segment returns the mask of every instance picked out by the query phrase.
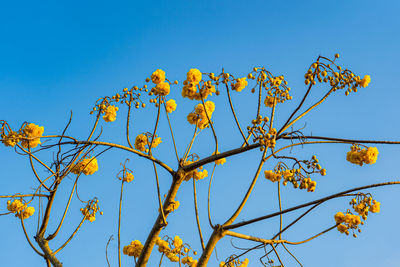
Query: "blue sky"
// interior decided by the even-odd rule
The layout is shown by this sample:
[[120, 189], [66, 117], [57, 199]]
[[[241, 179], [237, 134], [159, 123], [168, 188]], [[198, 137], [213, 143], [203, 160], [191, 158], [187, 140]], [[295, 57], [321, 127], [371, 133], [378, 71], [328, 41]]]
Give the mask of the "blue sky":
[[[255, 66], [265, 66], [276, 75], [284, 75], [292, 89], [293, 100], [279, 107], [276, 124], [282, 124], [306, 90], [303, 77], [309, 65], [320, 55], [330, 57], [340, 52], [339, 64], [361, 75], [370, 74], [372, 79], [370, 86], [346, 97], [340, 91], [297, 125], [307, 134], [352, 138], [399, 140], [398, 112], [400, 43], [398, 12], [400, 4], [395, 1], [346, 1], [151, 1], [96, 1], [40, 2], [20, 1], [2, 3], [0, 10], [0, 89], [3, 101], [0, 107], [0, 119], [5, 119], [16, 129], [25, 121], [45, 126], [45, 134], [61, 133], [72, 109], [74, 116], [69, 134], [81, 138], [85, 137], [94, 118], [88, 114], [98, 98], [114, 94], [123, 88], [141, 84], [155, 69], [162, 68], [170, 79], [183, 81], [188, 70], [195, 67], [204, 72], [219, 72], [222, 68], [238, 76], [244, 76]], [[135, 181], [126, 186], [122, 228], [122, 245], [139, 238], [143, 243], [156, 215], [156, 195], [152, 165], [127, 153], [111, 151], [99, 160], [100, 170], [95, 175], [81, 178], [78, 189], [80, 196], [87, 199], [97, 196], [104, 214], [93, 223], [85, 223], [81, 231], [59, 256], [66, 266], [106, 266], [104, 249], [110, 235], [117, 236], [116, 212], [119, 196], [119, 184], [115, 176], [124, 160], [130, 158], [130, 166], [135, 172]], [[307, 266], [399, 266], [396, 242], [400, 236], [396, 226], [398, 219], [396, 200], [399, 187], [370, 190], [382, 205], [381, 214], [370, 216], [357, 240], [334, 231], [305, 245], [292, 248], [292, 252]], [[313, 193], [284, 188], [282, 194], [284, 208], [352, 187], [398, 179], [397, 171], [399, 147], [378, 146], [380, 153], [376, 165], [360, 167], [344, 161], [349, 145], [320, 146], [297, 149], [293, 153], [306, 158], [316, 153], [329, 174], [317, 179], [317, 190]], [[259, 156], [256, 151], [229, 160], [215, 175], [212, 210], [215, 222], [223, 222], [235, 208], [249, 183]], [[10, 216], [0, 218], [2, 262], [3, 266], [43, 266], [43, 260], [37, 257], [26, 242], [17, 219]], [[27, 159], [15, 154], [12, 149], [0, 146], [2, 173], [0, 194], [29, 192], [36, 184]], [[173, 236], [179, 235], [196, 249], [200, 249], [195, 227], [191, 182], [183, 185], [177, 197], [183, 206], [169, 217], [169, 225], [163, 233]], [[331, 226], [335, 212], [349, 208], [346, 200], [335, 200], [319, 209], [287, 233], [286, 239], [298, 241]], [[278, 210], [275, 185], [261, 178], [239, 221]], [[236, 131], [223, 94], [216, 99], [215, 126], [220, 136], [221, 151], [238, 147], [241, 137]], [[172, 88], [171, 97], [178, 101], [178, 110], [172, 116], [177, 139], [182, 140], [178, 148], [182, 152], [193, 130], [184, 120], [195, 104], [180, 97], [180, 85]], [[102, 122], [103, 130], [102, 140], [125, 144], [122, 115], [127, 111], [121, 107], [117, 121], [109, 124]], [[132, 136], [153, 129], [154, 109], [150, 108], [133, 114]], [[79, 222], [81, 205], [76, 198], [72, 204], [67, 223], [51, 247], [59, 247]], [[248, 111], [255, 100], [245, 93], [232, 96], [244, 126], [252, 119]], [[160, 134], [164, 141], [155, 154], [175, 167], [168, 130], [163, 119]], [[208, 180], [198, 181], [200, 211], [205, 237], [209, 236], [206, 207]], [[241, 229], [243, 233], [268, 237], [276, 231], [276, 220]], [[214, 151], [211, 132], [204, 131], [193, 148], [202, 157]], [[58, 194], [54, 214], [59, 216], [73, 182], [70, 178]], [[220, 261], [235, 252], [230, 245], [230, 239], [226, 238], [217, 247]], [[160, 172], [161, 190], [166, 193], [170, 182], [168, 174]], [[109, 246], [110, 259], [116, 265], [117, 245], [115, 239]], [[325, 92], [326, 87], [318, 86], [310, 96], [314, 100]], [[250, 254], [251, 266], [257, 266], [260, 252]], [[296, 266], [292, 259], [282, 251], [288, 266]], [[33, 236], [35, 230], [32, 217], [27, 229]], [[2, 199], [0, 213], [6, 210], [6, 200]], [[249, 244], [234, 239], [234, 245], [245, 246]], [[124, 256], [124, 266], [131, 266], [131, 260]], [[45, 161], [51, 160], [52, 153], [43, 155]], [[52, 228], [58, 223], [58, 218], [49, 223]], [[213, 255], [211, 266], [217, 263]], [[157, 255], [150, 265], [154, 267]], [[273, 167], [271, 162], [264, 169]]]

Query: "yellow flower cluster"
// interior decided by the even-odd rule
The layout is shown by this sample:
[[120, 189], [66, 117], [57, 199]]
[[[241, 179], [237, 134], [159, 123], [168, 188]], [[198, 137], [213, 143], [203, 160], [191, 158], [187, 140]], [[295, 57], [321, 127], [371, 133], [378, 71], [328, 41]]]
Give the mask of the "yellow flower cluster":
[[238, 92], [242, 91], [248, 84], [247, 80], [246, 79], [248, 78], [244, 77], [243, 78], [239, 78], [237, 79], [235, 85], [234, 83], [233, 89]]
[[[369, 212], [376, 213], [380, 213], [380, 204], [381, 203], [371, 198], [370, 194], [358, 193], [355, 198], [353, 198], [350, 202], [354, 210], [359, 215], [353, 215], [348, 211], [345, 216], [342, 212], [338, 212], [334, 217], [337, 224], [338, 224], [337, 228], [339, 232], [349, 234], [349, 228], [354, 230], [358, 229], [358, 232], [361, 232], [361, 230], [358, 226], [359, 224], [363, 225], [364, 223], [360, 218], [360, 217], [364, 220], [366, 220]], [[354, 238], [358, 236], [353, 233]]]
[[156, 95], [166, 96], [167, 95], [170, 93], [170, 86], [169, 82], [166, 82], [165, 79], [166, 79], [164, 70], [158, 69], [151, 75], [151, 79], [154, 84], [156, 84], [156, 87], [152, 88], [151, 92], [155, 94]]
[[186, 79], [188, 82], [196, 85], [199, 84], [202, 79], [202, 73], [197, 69], [190, 69], [187, 74], [187, 79]]
[[143, 246], [139, 240], [133, 240], [135, 241], [130, 241], [132, 242], [128, 245], [123, 247], [123, 253], [124, 255], [133, 256], [136, 258], [138, 258], [142, 252]]
[[112, 122], [116, 120], [116, 112], [117, 112], [119, 108], [114, 105], [110, 105], [102, 112], [106, 114], [104, 116], [103, 114], [103, 119], [107, 122]]
[[[221, 158], [215, 161], [213, 162], [217, 165], [222, 165], [226, 162], [226, 158]], [[212, 155], [219, 154], [219, 151], [216, 152], [218, 153], [213, 152]]]
[[234, 260], [230, 261], [227, 263], [223, 262], [225, 261], [220, 262], [219, 267], [247, 267], [249, 262], [248, 258], [245, 258], [245, 260], [241, 262], [238, 260]]
[[167, 101], [166, 104], [166, 111], [169, 113], [171, 113], [176, 110], [177, 105], [174, 99], [171, 99]]
[[265, 178], [273, 182], [275, 182], [280, 181], [280, 180], [282, 176], [279, 174], [278, 174], [271, 170], [267, 170], [265, 171], [264, 172]]
[[[310, 179], [312, 178], [306, 177], [302, 172], [303, 168], [300, 164], [300, 168], [294, 169], [287, 169], [286, 165], [282, 164], [283, 163], [278, 163], [274, 170], [268, 170], [264, 171], [265, 178], [273, 182], [278, 182], [283, 179], [282, 185], [286, 186], [288, 182], [293, 184], [294, 188], [305, 189], [309, 192], [315, 192], [317, 182]], [[312, 161], [302, 161], [307, 164], [307, 168], [312, 168], [312, 171], [306, 172], [306, 175], [309, 176], [310, 174], [315, 172], [325, 176], [326, 170], [321, 168], [320, 164], [317, 164], [318, 160], [314, 155]]]
[[146, 147], [148, 143], [148, 138], [147, 136], [143, 134], [139, 134], [136, 138], [135, 140], [135, 144], [134, 145], [137, 150], [143, 151], [147, 151]]
[[302, 189], [307, 189], [308, 192], [314, 192], [316, 187], [316, 181], [312, 181], [311, 178], [306, 178], [302, 180], [299, 188]]
[[340, 233], [345, 233], [347, 236], [349, 233], [349, 229], [357, 229], [359, 224], [362, 224], [360, 217], [360, 216], [349, 213], [344, 214], [341, 212], [337, 212], [334, 217], [336, 224], [338, 224], [337, 229]]
[[374, 164], [376, 161], [379, 153], [376, 147], [369, 147], [366, 149], [362, 149], [355, 145], [353, 145], [352, 147], [351, 145], [351, 149], [347, 154], [347, 158], [346, 156], [347, 161], [351, 162], [351, 163], [360, 165], [361, 167], [364, 163], [367, 164]]
[[370, 206], [369, 212], [370, 211], [373, 213], [379, 213], [380, 211], [380, 202], [378, 202], [375, 200], [373, 200], [373, 204], [374, 205]]
[[28, 207], [26, 203], [24, 205], [21, 200], [16, 199], [12, 203], [11, 200], [7, 201], [7, 208], [10, 212], [15, 213], [15, 216], [21, 219], [26, 219], [33, 215], [35, 211], [34, 207]]
[[[216, 92], [216, 90], [214, 84], [213, 86], [211, 81], [207, 81], [201, 84], [200, 83], [202, 80], [202, 73], [197, 69], [190, 69], [188, 73], [187, 74], [187, 78], [183, 83], [182, 93], [182, 97], [186, 97], [192, 100], [194, 99], [196, 100], [207, 99], [207, 97], [211, 95]], [[199, 87], [199, 91], [197, 90]]]
[[7, 135], [3, 134], [1, 135], [2, 141], [2, 142], [5, 146], [9, 146], [14, 147], [19, 141], [20, 143], [21, 138], [23, 137], [20, 133], [10, 130]]
[[259, 141], [261, 146], [260, 149], [263, 150], [266, 148], [274, 148], [276, 144], [276, 140], [275, 140], [277, 132], [278, 131], [274, 128], [271, 128], [267, 134], [265, 134], [265, 132], [265, 130], [261, 129], [262, 131], [260, 132], [264, 132], [264, 133], [262, 133], [256, 138], [260, 140]]
[[[136, 138], [135, 140], [135, 144], [134, 145], [136, 149], [147, 153], [148, 152], [148, 148], [150, 144], [151, 140], [147, 135], [143, 134], [139, 134]], [[156, 137], [153, 139], [152, 148], [153, 148], [157, 147], [162, 141], [160, 137]]]
[[209, 123], [208, 117], [210, 120], [215, 109], [215, 104], [211, 101], [207, 101], [203, 106], [203, 103], [199, 103], [195, 108], [195, 111], [191, 113], [187, 116], [187, 119], [190, 124], [196, 124], [199, 129], [203, 129], [207, 127]]
[[94, 157], [90, 157], [92, 158], [87, 158], [83, 159], [72, 167], [71, 172], [72, 173], [79, 175], [81, 172], [86, 175], [91, 175], [98, 171], [98, 163], [96, 158]]
[[[204, 168], [202, 167], [196, 169], [185, 173], [184, 178], [185, 181], [189, 181], [192, 178], [196, 180], [199, 180], [204, 178], [208, 176], [208, 171], [205, 169], [201, 171], [200, 170]], [[193, 161], [187, 160], [184, 165], [189, 165], [193, 163]]]
[[179, 260], [179, 255], [181, 254], [181, 250], [183, 246], [183, 242], [181, 238], [179, 236], [175, 236], [172, 242], [173, 247], [172, 250], [168, 241], [164, 240], [159, 237], [158, 237], [156, 241], [156, 245], [158, 246], [158, 250], [160, 253], [164, 253], [171, 262], [178, 262]]
[[364, 79], [359, 80], [359, 82], [360, 86], [365, 88], [366, 87], [368, 86], [371, 80], [370, 76], [368, 75], [366, 75], [362, 78]]
[[[85, 208], [81, 208], [80, 210], [84, 216], [85, 221], [86, 220], [88, 220], [91, 222], [95, 221], [96, 217], [96, 214], [99, 210], [98, 204], [98, 200], [97, 199], [89, 201]], [[102, 213], [104, 212], [100, 212], [100, 215], [104, 214]]]
[[324, 63], [318, 62], [313, 63], [310, 68], [305, 75], [305, 85], [315, 85], [317, 81], [321, 82], [328, 83], [333, 87], [334, 91], [341, 89], [348, 88], [345, 92], [346, 97], [351, 92], [357, 92], [358, 88], [364, 87], [368, 86], [371, 80], [370, 75], [365, 75], [362, 79], [358, 76], [354, 75], [350, 70], [346, 69], [343, 70], [341, 66], [336, 65], [333, 61], [329, 60], [328, 64]]
[[32, 123], [30, 123], [25, 126], [23, 130], [23, 135], [24, 139], [21, 142], [22, 147], [26, 148], [31, 147], [29, 148], [34, 148], [38, 145], [41, 144], [40, 138], [42, 135], [44, 131], [44, 127], [39, 127], [39, 126]]
[[182, 259], [182, 264], [185, 264], [189, 267], [195, 267], [197, 266], [198, 260], [195, 260], [191, 257], [187, 256], [183, 258]]
[[165, 81], [165, 72], [163, 70], [159, 69], [155, 70], [151, 76], [151, 79], [154, 84], [159, 84]]
[[180, 202], [178, 201], [172, 200], [169, 204], [167, 208], [166, 207], [166, 212], [172, 212], [178, 209], [180, 205]]
[[[265, 70], [265, 68], [257, 69], [259, 68], [254, 68], [253, 71], [256, 76], [258, 73], [257, 83], [263, 88], [267, 91], [267, 95], [264, 101], [265, 107], [272, 107], [276, 97], [276, 103], [283, 103], [287, 100], [291, 100], [292, 98], [289, 93], [290, 89], [287, 85], [287, 81], [285, 81], [283, 75], [274, 77], [271, 73]], [[249, 73], [248, 78], [251, 79], [255, 79], [253, 73]], [[250, 91], [253, 93], [256, 92], [254, 88]]]
[[134, 177], [134, 175], [132, 173], [128, 172], [126, 172], [123, 180], [125, 181], [123, 182], [128, 182], [128, 183], [132, 181], [133, 181]]
[[379, 213], [380, 211], [380, 202], [378, 202], [370, 197], [365, 196], [362, 198], [358, 197], [351, 200], [350, 205], [351, 203], [354, 210], [354, 211], [358, 213], [364, 220], [366, 220], [369, 212], [375, 213]]
[[157, 84], [153, 91], [155, 95], [159, 95], [164, 96], [168, 95], [170, 92], [170, 84], [167, 82], [164, 82]]
[[267, 95], [264, 101], [264, 105], [267, 107], [273, 107], [274, 101], [274, 97], [268, 96]]

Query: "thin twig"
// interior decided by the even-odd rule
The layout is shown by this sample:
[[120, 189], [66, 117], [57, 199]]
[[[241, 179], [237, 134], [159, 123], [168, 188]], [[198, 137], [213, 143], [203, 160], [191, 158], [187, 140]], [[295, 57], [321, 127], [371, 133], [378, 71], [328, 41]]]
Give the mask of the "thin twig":
[[225, 84], [227, 92], [228, 99], [232, 113], [234, 117], [236, 124], [247, 146], [249, 146], [249, 144], [241, 128], [235, 112], [231, 99], [228, 85], [226, 84]]
[[194, 199], [195, 215], [198, 229], [201, 245], [203, 250], [203, 252], [205, 248], [202, 233], [199, 218], [198, 212], [197, 201], [196, 184], [194, 177], [193, 180], [193, 189]]

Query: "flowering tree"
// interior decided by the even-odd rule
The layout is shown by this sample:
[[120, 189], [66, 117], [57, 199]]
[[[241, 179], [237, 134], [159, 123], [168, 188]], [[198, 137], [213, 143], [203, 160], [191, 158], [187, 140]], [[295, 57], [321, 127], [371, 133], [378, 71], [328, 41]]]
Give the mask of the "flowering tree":
[[[157, 68], [147, 80], [145, 85], [125, 88], [119, 93], [98, 99], [91, 112], [96, 118], [87, 139], [81, 140], [66, 133], [72, 119], [59, 134], [45, 135], [44, 127], [26, 121], [19, 128], [13, 128], [10, 122], [0, 121], [2, 143], [19, 154], [28, 158], [37, 186], [32, 192], [0, 196], [7, 199], [7, 212], [0, 215], [14, 214], [20, 222], [27, 241], [34, 251], [45, 260], [48, 266], [63, 266], [57, 253], [67, 246], [86, 221], [94, 222], [98, 214], [102, 215], [98, 199], [81, 200], [76, 191], [78, 181], [82, 175], [92, 175], [99, 170], [98, 159], [111, 148], [128, 152], [134, 157], [141, 157], [150, 161], [153, 168], [148, 171], [154, 173], [158, 204], [153, 210], [158, 215], [146, 240], [134, 240], [129, 244], [123, 244], [122, 253], [133, 258], [136, 266], [146, 266], [151, 256], [160, 257], [159, 266], [206, 266], [218, 242], [226, 236], [253, 241], [258, 245], [228, 257], [218, 266], [246, 266], [255, 264], [256, 260], [246, 258], [246, 253], [257, 248], [264, 248], [259, 260], [265, 266], [284, 266], [284, 258], [280, 257], [279, 249], [283, 248], [292, 255], [286, 245], [301, 244], [314, 239], [334, 229], [343, 234], [357, 236], [370, 213], [379, 213], [380, 204], [366, 189], [397, 184], [400, 182], [391, 181], [354, 188], [286, 209], [282, 209], [280, 193], [283, 186], [290, 184], [295, 188], [309, 192], [316, 191], [318, 176], [324, 176], [327, 172], [315, 155], [308, 159], [295, 157], [290, 154], [291, 149], [313, 144], [351, 145], [346, 157], [349, 162], [357, 165], [374, 164], [378, 156], [378, 149], [369, 145], [400, 144], [400, 142], [371, 140], [343, 139], [331, 137], [305, 135], [297, 124], [303, 117], [316, 108], [337, 91], [342, 91], [348, 95], [368, 86], [371, 77], [367, 75], [361, 78], [348, 69], [340, 67], [336, 62], [340, 55], [335, 55], [334, 59], [319, 56], [305, 74], [306, 92], [288, 118], [281, 118], [275, 108], [292, 99], [286, 79], [282, 76], [276, 76], [263, 67], [256, 67], [245, 77], [239, 78], [223, 70], [220, 74], [206, 73], [196, 69], [190, 69], [182, 87], [182, 97], [192, 100], [194, 104], [193, 110], [187, 115], [187, 122], [192, 125], [193, 135], [184, 152], [178, 150], [170, 116], [177, 108], [177, 101], [168, 98], [172, 86], [179, 87], [179, 81], [170, 81], [163, 70]], [[244, 155], [251, 150], [259, 150], [260, 160], [248, 187], [235, 211], [225, 221], [214, 223], [210, 211], [210, 189], [215, 171], [231, 157], [240, 154]], [[198, 233], [201, 249], [197, 251], [178, 236], [163, 235], [162, 230], [168, 226], [168, 218], [181, 206], [176, 197], [181, 185], [189, 182], [193, 183], [194, 205], [197, 225], [192, 226]], [[283, 239], [284, 233], [319, 205], [335, 198], [350, 198], [350, 208], [343, 207], [332, 215], [332, 226], [302, 241], [296, 242]], [[267, 179], [263, 182], [277, 185], [279, 211], [243, 221], [237, 221], [255, 187], [257, 179], [262, 175]], [[217, 100], [228, 102], [230, 108], [227, 112], [235, 124], [235, 128], [228, 131], [239, 133], [242, 138], [241, 144], [233, 144], [235, 148], [225, 151], [219, 151], [219, 137], [213, 126], [219, 122], [212, 120]], [[68, 218], [71, 201], [76, 196], [83, 204], [81, 209], [82, 217], [75, 229], [60, 247], [52, 247], [52, 241], [57, 237]], [[209, 227], [213, 230], [210, 237], [203, 236], [197, 204], [196, 181], [209, 179], [208, 200], [207, 204]], [[154, 127], [137, 135], [132, 145], [131, 138], [130, 119], [134, 109], [147, 108], [155, 111]], [[231, 94], [255, 93], [256, 101], [252, 107], [255, 115], [245, 129], [234, 107]], [[124, 132], [126, 139], [126, 145], [103, 141], [98, 125], [103, 119], [107, 124], [115, 121], [117, 117], [126, 119]], [[277, 233], [270, 237], [241, 234], [237, 229], [279, 216], [280, 222]], [[118, 223], [118, 265], [121, 266], [121, 219], [124, 184], [134, 181], [134, 172], [128, 168], [129, 164], [127, 159], [117, 175], [121, 183]], [[62, 207], [63, 211], [61, 218], [54, 215], [54, 205], [57, 194], [67, 177], [73, 178], [74, 183], [67, 200]], [[213, 148], [207, 156], [201, 157], [191, 150], [199, 135], [206, 131], [211, 131]], [[171, 139], [171, 157], [176, 158], [177, 167], [173, 168], [157, 156], [157, 147], [167, 138]], [[324, 96], [305, 109], [303, 109], [310, 92], [317, 83], [325, 84], [328, 88]], [[168, 192], [162, 192], [159, 185], [159, 172], [161, 168], [172, 177]], [[283, 215], [300, 210], [304, 212], [284, 227], [282, 221]], [[33, 225], [33, 216], [37, 216], [37, 231], [33, 234], [27, 231], [26, 224]], [[49, 175], [43, 178], [37, 168], [45, 169]], [[162, 129], [159, 123], [166, 119], [168, 129]], [[273, 162], [275, 168], [264, 168], [265, 162]], [[123, 105], [126, 109], [126, 117], [120, 115]], [[285, 123], [276, 127], [278, 117]], [[50, 229], [49, 222], [58, 226]], [[224, 93], [226, 98], [219, 100]], [[154, 252], [155, 245], [159, 253]], [[165, 113], [164, 120], [160, 113]]]

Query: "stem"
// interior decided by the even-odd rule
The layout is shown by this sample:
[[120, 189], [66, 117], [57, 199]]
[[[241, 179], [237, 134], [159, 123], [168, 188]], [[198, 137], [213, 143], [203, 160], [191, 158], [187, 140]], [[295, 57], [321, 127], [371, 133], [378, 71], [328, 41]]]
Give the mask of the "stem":
[[247, 146], [249, 146], [249, 144], [241, 128], [235, 112], [234, 109], [231, 99], [228, 85], [226, 83], [227, 94], [231, 110], [235, 120], [237, 126]]
[[120, 247], [121, 241], [120, 243], [121, 222], [121, 217], [122, 203], [123, 189], [124, 183], [124, 179], [122, 179], [121, 186], [120, 198], [119, 207], [118, 227], [118, 263], [119, 267], [121, 267], [121, 251]]
[[267, 148], [265, 148], [260, 163], [252, 181], [252, 182], [243, 199], [241, 203], [237, 209], [234, 213], [223, 225], [223, 227], [228, 226], [234, 222], [235, 220], [239, 215], [247, 201], [255, 185], [256, 181], [257, 181], [263, 165], [264, 165], [265, 161], [265, 157], [267, 150]]
[[201, 245], [203, 250], [203, 252], [205, 248], [202, 233], [199, 218], [198, 212], [197, 201], [196, 184], [194, 177], [193, 179], [193, 185], [194, 201], [195, 213], [197, 225], [200, 239]]

